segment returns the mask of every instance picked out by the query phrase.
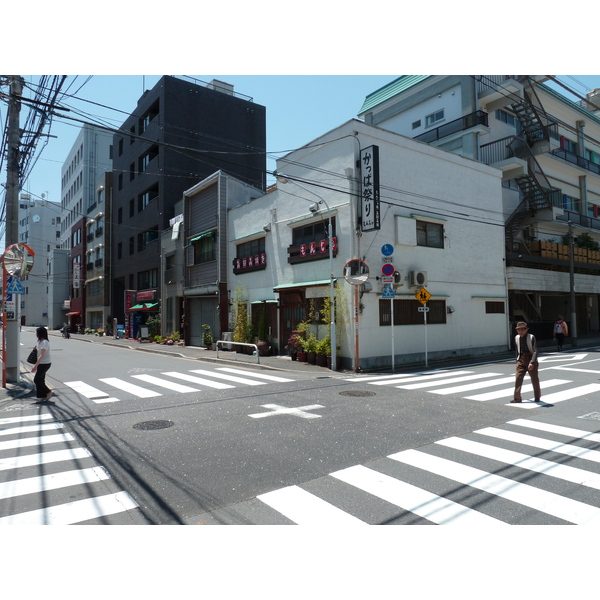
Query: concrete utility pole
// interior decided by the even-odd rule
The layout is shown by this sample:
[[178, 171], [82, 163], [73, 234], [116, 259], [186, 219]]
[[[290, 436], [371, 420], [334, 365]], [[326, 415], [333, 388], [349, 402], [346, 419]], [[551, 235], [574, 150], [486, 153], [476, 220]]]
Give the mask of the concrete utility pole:
[[[19, 186], [20, 143], [21, 138], [20, 123], [21, 98], [23, 85], [23, 77], [13, 75], [10, 79], [10, 98], [8, 106], [7, 157], [6, 210], [6, 247], [18, 242]], [[6, 364], [6, 380], [17, 384], [20, 380], [19, 335], [20, 330], [18, 321], [20, 312], [20, 303], [18, 297], [15, 306], [15, 320], [7, 321], [6, 334], [6, 357], [2, 357]]]
[[568, 221], [569, 255], [570, 288], [571, 321], [570, 330], [571, 343], [573, 348], [577, 347], [577, 333], [576, 310], [576, 301], [574, 279], [574, 238], [572, 228], [572, 222]]

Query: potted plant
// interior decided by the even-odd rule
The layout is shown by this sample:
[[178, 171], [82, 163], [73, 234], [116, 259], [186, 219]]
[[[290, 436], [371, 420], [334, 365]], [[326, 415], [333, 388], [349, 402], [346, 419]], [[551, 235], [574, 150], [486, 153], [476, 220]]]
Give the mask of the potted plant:
[[285, 348], [288, 352], [292, 360], [297, 360], [299, 351], [302, 351], [302, 337], [298, 331], [293, 331], [291, 336], [288, 338], [288, 342]]
[[321, 340], [317, 343], [317, 347], [316, 364], [319, 366], [326, 367], [328, 363], [328, 356], [330, 359], [331, 353], [331, 342], [330, 335]]
[[316, 357], [317, 347], [318, 341], [316, 337], [313, 333], [310, 333], [304, 342], [304, 348], [307, 353], [307, 362], [310, 364], [316, 364]]
[[205, 324], [201, 327], [203, 327], [203, 342], [208, 350], [212, 350], [213, 339], [211, 333], [210, 326], [206, 324]]

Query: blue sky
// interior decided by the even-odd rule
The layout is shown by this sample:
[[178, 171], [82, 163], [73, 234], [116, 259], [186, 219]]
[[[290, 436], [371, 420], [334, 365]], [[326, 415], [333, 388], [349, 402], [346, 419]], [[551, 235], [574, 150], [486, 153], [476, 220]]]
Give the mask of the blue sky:
[[[356, 116], [366, 96], [395, 78], [395, 74], [385, 75], [289, 75], [194, 75], [199, 81], [208, 82], [214, 78], [232, 83], [236, 91], [267, 107], [267, 151], [272, 154], [267, 163], [267, 170], [275, 169], [273, 156], [282, 154], [305, 144], [329, 130]], [[78, 118], [93, 121], [97, 119], [110, 126], [118, 127], [134, 109], [144, 89], [151, 89], [159, 79], [160, 75], [84, 75], [69, 77], [63, 91], [67, 89], [77, 97], [64, 99], [63, 105], [72, 109], [65, 115], [74, 116], [80, 111]], [[81, 124], [56, 117], [50, 133], [55, 137], [49, 139], [26, 184], [26, 190], [36, 197], [43, 195], [51, 201], [60, 202], [60, 176], [61, 168], [78, 134]], [[600, 76], [560, 75], [559, 79], [582, 96], [587, 88], [600, 88]], [[27, 81], [36, 83], [38, 76], [25, 76]], [[557, 85], [550, 84], [564, 94], [569, 95]]]

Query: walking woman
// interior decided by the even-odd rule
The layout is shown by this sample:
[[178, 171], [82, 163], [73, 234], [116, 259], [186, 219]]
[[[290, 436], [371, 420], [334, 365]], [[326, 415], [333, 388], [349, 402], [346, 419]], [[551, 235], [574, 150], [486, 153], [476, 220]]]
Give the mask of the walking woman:
[[40, 404], [49, 400], [53, 393], [46, 385], [45, 378], [47, 372], [51, 366], [51, 356], [47, 330], [45, 327], [39, 327], [35, 330], [38, 341], [36, 346], [38, 354], [37, 360], [32, 369], [32, 373], [35, 373], [34, 382], [36, 386], [37, 398], [36, 404]]

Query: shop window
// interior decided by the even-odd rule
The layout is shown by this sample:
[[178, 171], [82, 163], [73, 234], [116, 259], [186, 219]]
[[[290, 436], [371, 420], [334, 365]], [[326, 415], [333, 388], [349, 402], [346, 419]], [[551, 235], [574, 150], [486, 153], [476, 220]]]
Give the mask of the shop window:
[[261, 238], [240, 244], [236, 245], [236, 257], [233, 261], [233, 272], [237, 274], [259, 270], [266, 269], [265, 236]]

